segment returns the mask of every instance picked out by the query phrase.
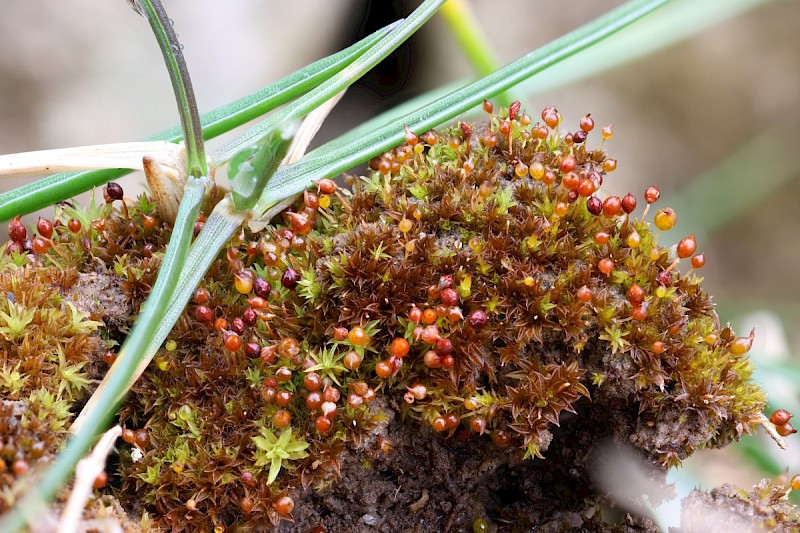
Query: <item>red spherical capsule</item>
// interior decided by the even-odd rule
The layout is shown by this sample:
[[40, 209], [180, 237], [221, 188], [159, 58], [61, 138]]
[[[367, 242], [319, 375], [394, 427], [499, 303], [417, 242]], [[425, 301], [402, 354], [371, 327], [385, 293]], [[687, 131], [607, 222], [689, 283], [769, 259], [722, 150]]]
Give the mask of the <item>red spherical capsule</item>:
[[544, 108], [541, 114], [542, 119], [546, 123], [549, 128], [553, 129], [557, 127], [560, 121], [560, 116], [556, 108], [552, 106], [547, 106], [549, 107]]
[[645, 292], [643, 288], [637, 284], [633, 283], [629, 288], [627, 292], [627, 297], [630, 303], [635, 306], [639, 306], [644, 302]]
[[446, 423], [447, 429], [453, 429], [457, 427], [460, 423], [460, 417], [454, 413], [449, 413], [444, 416], [445, 423]]
[[42, 237], [38, 236], [31, 239], [31, 250], [36, 254], [43, 254], [47, 251], [49, 247], [49, 242]]
[[635, 197], [629, 193], [621, 199], [621, 205], [622, 209], [626, 214], [630, 214], [635, 210], [637, 202]]
[[244, 333], [246, 326], [244, 320], [240, 317], [236, 317], [232, 320], [231, 327], [231, 331], [236, 334], [240, 335]]
[[426, 367], [431, 368], [441, 368], [441, 358], [434, 350], [428, 350], [423, 356], [423, 363]]
[[648, 307], [646, 303], [637, 306], [632, 309], [631, 314], [632, 318], [638, 321], [642, 321], [646, 319], [648, 315]]
[[321, 433], [327, 433], [331, 429], [333, 424], [332, 420], [324, 416], [321, 415], [315, 418], [314, 424], [315, 428]]
[[434, 351], [440, 356], [444, 356], [452, 353], [453, 349], [453, 345], [451, 340], [446, 338], [441, 338], [436, 341]]
[[608, 275], [613, 271], [615, 265], [613, 259], [607, 257], [602, 259], [598, 263], [598, 268], [603, 274]]
[[94, 480], [92, 485], [94, 489], [100, 489], [106, 486], [108, 482], [108, 474], [104, 469]]
[[504, 120], [499, 123], [498, 128], [498, 132], [502, 135], [507, 136], [510, 134], [511, 130], [511, 125], [510, 121], [506, 120]]
[[661, 285], [667, 287], [671, 286], [672, 282], [672, 276], [670, 272], [665, 270], [660, 272], [656, 276], [656, 281]]
[[571, 190], [568, 192], [567, 199], [568, 203], [573, 203], [579, 198], [579, 194], [577, 190]]
[[304, 376], [303, 381], [304, 386], [307, 390], [311, 392], [319, 390], [322, 386], [322, 380], [319, 375], [315, 372], [309, 372]]
[[322, 397], [324, 401], [336, 403], [340, 399], [341, 395], [340, 391], [336, 388], [331, 386], [326, 386], [323, 391]]
[[271, 287], [268, 281], [260, 277], [256, 277], [253, 283], [253, 291], [257, 297], [267, 300], [269, 296], [271, 291]]
[[37, 230], [40, 235], [46, 239], [50, 239], [53, 233], [54, 228], [52, 222], [40, 216], [37, 223]]
[[579, 184], [577, 189], [580, 196], [584, 197], [588, 197], [592, 195], [595, 191], [595, 185], [589, 178], [580, 180]]
[[479, 329], [485, 326], [488, 320], [488, 319], [484, 311], [480, 310], [474, 310], [468, 315], [467, 319], [470, 325], [471, 326], [476, 329]]
[[319, 207], [319, 197], [315, 194], [309, 191], [304, 191], [304, 206], [310, 209], [315, 210]]
[[441, 366], [444, 370], [448, 370], [452, 368], [455, 364], [455, 360], [453, 356], [451, 355], [446, 355], [441, 358]]
[[587, 132], [583, 131], [577, 131], [572, 134], [573, 143], [576, 144], [581, 144], [581, 143], [585, 142], [588, 136]]
[[486, 423], [485, 419], [479, 417], [475, 417], [470, 422], [470, 429], [482, 436], [486, 429]]
[[135, 442], [138, 447], [143, 448], [147, 447], [150, 442], [150, 438], [148, 432], [145, 430], [140, 430], [135, 433]]
[[422, 310], [415, 306], [409, 310], [408, 317], [409, 321], [416, 324], [420, 322], [422, 318]]
[[344, 366], [349, 370], [357, 370], [360, 366], [362, 361], [362, 357], [358, 353], [354, 351], [350, 351], [345, 354], [343, 361]]
[[442, 432], [447, 430], [447, 421], [442, 417], [437, 417], [431, 422], [434, 431], [438, 432]]
[[705, 264], [705, 255], [702, 253], [692, 257], [691, 262], [693, 268], [698, 269], [702, 268]]
[[252, 342], [246, 344], [245, 351], [247, 357], [252, 358], [259, 358], [261, 353], [261, 347], [258, 343]]
[[570, 155], [562, 159], [560, 166], [561, 170], [565, 174], [572, 172], [576, 168], [577, 164], [577, 160], [574, 156]]
[[770, 422], [776, 425], [783, 425], [789, 422], [789, 421], [793, 416], [791, 413], [783, 409], [779, 409], [772, 413], [770, 417]]
[[196, 289], [193, 295], [193, 302], [200, 305], [204, 305], [208, 303], [210, 299], [210, 292], [206, 287], [201, 287]]
[[226, 349], [232, 352], [237, 351], [241, 347], [242, 343], [240, 336], [238, 334], [231, 332], [226, 332], [224, 338], [224, 344]]
[[276, 428], [280, 429], [284, 429], [288, 428], [291, 424], [292, 418], [291, 414], [285, 409], [279, 409], [273, 416], [272, 421]]
[[334, 181], [327, 179], [321, 179], [317, 184], [318, 192], [322, 194], [328, 195], [332, 194], [336, 191], [337, 187]]
[[375, 367], [375, 372], [378, 377], [382, 378], [386, 378], [392, 375], [393, 369], [391, 363], [387, 361], [379, 361]]
[[616, 216], [620, 212], [621, 208], [621, 201], [619, 197], [615, 196], [612, 196], [605, 199], [603, 203], [603, 212], [605, 216], [610, 217]]
[[[277, 513], [283, 516], [289, 516], [294, 508], [294, 503], [293, 499], [287, 496], [285, 496], [280, 498], [275, 502], [274, 507]], [[330, 429], [330, 426], [327, 428]]]
[[790, 423], [787, 422], [786, 424], [776, 426], [776, 430], [779, 435], [783, 437], [787, 437], [797, 432]]
[[24, 224], [21, 221], [21, 217], [18, 215], [8, 223], [8, 232], [9, 238], [13, 241], [17, 242], [22, 243], [26, 240], [27, 236], [27, 231]]
[[135, 434], [133, 430], [126, 428], [122, 430], [122, 437], [123, 441], [129, 444], [134, 444], [135, 440]]
[[697, 244], [694, 235], [690, 235], [690, 236], [683, 239], [678, 243], [676, 251], [679, 258], [683, 258], [682, 259], [690, 257], [696, 250]]
[[589, 213], [595, 216], [599, 216], [603, 210], [603, 206], [602, 202], [598, 197], [593, 196], [587, 199], [587, 209]]
[[441, 291], [440, 298], [441, 303], [446, 306], [453, 306], [458, 305], [459, 301], [459, 297], [457, 292], [451, 288], [446, 288]]
[[293, 393], [289, 391], [285, 390], [280, 390], [276, 392], [274, 401], [278, 405], [282, 407], [287, 407], [291, 402], [293, 397]]
[[301, 278], [300, 274], [295, 270], [291, 268], [287, 268], [284, 272], [281, 278], [281, 284], [286, 288], [290, 290], [294, 290], [297, 286]]
[[293, 232], [298, 235], [304, 235], [309, 233], [312, 228], [312, 225], [308, 216], [304, 214], [298, 213], [292, 213], [288, 213], [290, 226]]
[[593, 235], [593, 239], [595, 243], [602, 246], [608, 243], [610, 239], [609, 233], [603, 231], [599, 231]]
[[592, 131], [595, 125], [594, 120], [592, 119], [590, 114], [586, 114], [585, 116], [580, 119], [579, 125], [581, 130], [588, 133], [588, 132]]
[[17, 477], [25, 475], [28, 471], [30, 467], [28, 462], [22, 459], [18, 459], [12, 463], [12, 471]]
[[405, 338], [400, 337], [393, 339], [389, 347], [389, 351], [390, 355], [395, 357], [402, 358], [406, 356], [409, 352], [410, 346], [408, 342]]
[[577, 296], [578, 300], [584, 303], [588, 303], [592, 298], [592, 291], [589, 287], [585, 286], [580, 287], [577, 292]]
[[205, 306], [201, 305], [195, 308], [195, 317], [199, 322], [206, 323], [210, 323], [213, 318], [213, 314], [210, 308]]
[[75, 219], [70, 219], [67, 225], [69, 230], [73, 233], [77, 233], [81, 230], [82, 226], [81, 222], [79, 220]]
[[314, 391], [309, 393], [306, 397], [305, 402], [306, 407], [311, 410], [319, 409], [323, 402], [322, 395], [318, 391]]
[[439, 340], [439, 331], [437, 326], [433, 325], [429, 325], [424, 328], [422, 333], [421, 338], [425, 343], [433, 345]]
[[660, 197], [660, 193], [659, 189], [655, 186], [651, 186], [646, 189], [644, 197], [646, 202], [649, 204], [656, 202]]

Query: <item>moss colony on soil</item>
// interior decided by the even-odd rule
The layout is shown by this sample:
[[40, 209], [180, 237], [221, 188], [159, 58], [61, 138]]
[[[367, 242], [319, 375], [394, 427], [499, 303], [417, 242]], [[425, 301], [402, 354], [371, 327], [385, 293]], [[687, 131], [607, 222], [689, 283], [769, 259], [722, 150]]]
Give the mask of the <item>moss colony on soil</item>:
[[[515, 105], [498, 115], [487, 101], [488, 122], [408, 136], [405, 144], [370, 162], [371, 172], [346, 190], [323, 179], [261, 233], [241, 232], [214, 263], [170, 336], [123, 405], [118, 419], [126, 430], [108, 469], [110, 492], [134, 515], [146, 512], [158, 527], [175, 530], [360, 531], [528, 530], [643, 531], [654, 527], [647, 520], [630, 517], [612, 526], [602, 522], [603, 497], [589, 480], [588, 465], [592, 446], [607, 439], [631, 444], [662, 472], [700, 448], [722, 446], [750, 431], [762, 418], [765, 397], [750, 380], [751, 367], [745, 355], [752, 341], [721, 325], [695, 271], [704, 261], [691, 236], [672, 249], [662, 248], [633, 196], [598, 199], [597, 190], [616, 165], [603, 148], [612, 130], [595, 131], [588, 115], [573, 134], [559, 130], [560, 115], [548, 107], [536, 124]], [[30, 465], [51, 459], [82, 401], [107, 369], [155, 279], [169, 229], [148, 197], [121, 201], [122, 189], [110, 184], [103, 206], [58, 206], [54, 224], [42, 219], [32, 240], [18, 220], [10, 224], [11, 240], [0, 261], [1, 337], [0, 487], [9, 487]], [[669, 230], [677, 215], [666, 207], [654, 213], [656, 227]], [[659, 198], [653, 187], [642, 198], [648, 206]], [[594, 150], [587, 148], [587, 135], [604, 141]], [[12, 504], [6, 494], [0, 511]]]

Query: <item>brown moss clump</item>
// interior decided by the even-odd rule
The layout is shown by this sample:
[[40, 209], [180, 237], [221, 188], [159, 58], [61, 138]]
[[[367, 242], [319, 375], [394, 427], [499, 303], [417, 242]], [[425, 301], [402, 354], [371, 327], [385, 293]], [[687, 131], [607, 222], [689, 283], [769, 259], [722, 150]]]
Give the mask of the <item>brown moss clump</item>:
[[[699, 448], [723, 445], [747, 432], [760, 420], [765, 397], [750, 380], [749, 342], [721, 325], [695, 271], [685, 268], [697, 245], [686, 238], [677, 250], [660, 247], [644, 214], [637, 216], [635, 197], [599, 199], [597, 189], [617, 165], [603, 150], [586, 147], [594, 123], [584, 119], [576, 132], [559, 130], [560, 115], [548, 107], [537, 124], [515, 107], [480, 124], [460, 126], [419, 136], [409, 132], [403, 145], [371, 161], [369, 175], [355, 179], [348, 190], [323, 179], [263, 232], [240, 234], [213, 265], [165, 344], [126, 402], [119, 416], [129, 430], [120, 456], [119, 497], [132, 507], [143, 503], [161, 525], [173, 529], [258, 528], [291, 516], [287, 496], [296, 498], [308, 487], [330, 487], [355, 449], [369, 468], [392, 460], [391, 426], [424, 424], [426, 439], [458, 441], [459, 454], [502, 457], [499, 464], [522, 465], [571, 512], [598, 498], [585, 483], [587, 451], [603, 437], [634, 443], [651, 462], [670, 467]], [[114, 275], [136, 311], [153, 281], [166, 233], [145, 197], [116, 209], [101, 205], [99, 216], [85, 215], [82, 232], [64, 241], [95, 259]], [[525, 513], [522, 504], [496, 512], [511, 522]], [[55, 245], [40, 260], [74, 257]], [[673, 212], [658, 212], [658, 228], [674, 225]], [[532, 527], [555, 518], [538, 515], [524, 519]], [[644, 195], [647, 206], [659, 198], [652, 188]], [[472, 491], [477, 484], [465, 479], [462, 490]], [[525, 494], [542, 494], [529, 482]]]
[[733, 531], [770, 531], [784, 533], [800, 531], [800, 513], [795, 505], [788, 502], [789, 486], [774, 483], [768, 480], [763, 480], [750, 491], [743, 490], [727, 484], [708, 493], [697, 490], [692, 491], [682, 502], [683, 509], [680, 533], [719, 533]]

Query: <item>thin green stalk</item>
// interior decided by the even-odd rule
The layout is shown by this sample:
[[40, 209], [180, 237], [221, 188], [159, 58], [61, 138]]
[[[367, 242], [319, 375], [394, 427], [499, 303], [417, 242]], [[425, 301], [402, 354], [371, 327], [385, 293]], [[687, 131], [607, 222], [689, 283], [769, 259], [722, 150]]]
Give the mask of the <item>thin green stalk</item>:
[[[380, 40], [395, 27], [395, 23], [376, 32], [348, 48], [311, 64], [258, 91], [205, 114], [201, 118], [204, 139], [214, 138], [257, 118], [304, 93], [343, 69], [370, 47]], [[0, 195], [0, 222], [9, 220], [18, 214], [26, 214], [80, 194], [131, 172], [123, 169], [110, 169], [88, 172], [55, 174]], [[176, 143], [184, 138], [180, 127], [175, 127], [151, 136], [146, 140], [165, 140]]]
[[275, 129], [277, 125], [301, 118], [348, 87], [356, 80], [386, 57], [427, 21], [441, 6], [446, 0], [425, 0], [411, 15], [389, 33], [383, 41], [368, 50], [344, 69], [301, 98], [287, 106], [258, 124], [233, 141], [220, 148], [213, 156], [213, 164], [219, 165], [229, 160], [237, 153], [249, 145], [257, 143], [259, 139], [269, 132]]
[[514, 86], [531, 76], [591, 46], [643, 17], [670, 0], [632, 0], [568, 34], [496, 71], [485, 78], [456, 91], [443, 98], [395, 120], [345, 145], [336, 142], [333, 149], [328, 145], [317, 148], [296, 164], [281, 168], [270, 181], [270, 185], [253, 209], [261, 213], [283, 198], [299, 193], [311, 181], [333, 176], [349, 169], [403, 142], [405, 137], [404, 126], [408, 126], [414, 132], [421, 133], [479, 105], [482, 101]]
[[[109, 378], [107, 390], [112, 391], [126, 387], [130, 373], [135, 371], [139, 358], [125, 356], [127, 352], [142, 353], [147, 349], [161, 321], [164, 295], [171, 296], [172, 289], [177, 285], [188, 246], [193, 235], [193, 228], [205, 190], [205, 179], [189, 178], [176, 222], [176, 227], [184, 228], [183, 232], [173, 231], [156, 282], [114, 364], [108, 373]], [[35, 485], [0, 521], [0, 531], [11, 532], [19, 530], [36, 517], [44, 502], [51, 500], [73, 472], [75, 465], [91, 448], [100, 432], [105, 428], [116, 411], [120, 398], [110, 394], [96, 401], [102, 408], [89, 411], [83, 421], [86, 430], [75, 433]]]
[[174, 30], [172, 23], [159, 0], [135, 0], [137, 1], [155, 36], [169, 74], [179, 112], [186, 151], [186, 163], [188, 175], [197, 178], [208, 175], [203, 139], [202, 128], [196, 101], [186, 63], [182, 51], [182, 47]]
[[[475, 71], [479, 78], [489, 75], [496, 70], [500, 65], [494, 52], [493, 47], [467, 0], [447, 0], [441, 10], [441, 14], [448, 28], [467, 59]], [[512, 101], [510, 96], [505, 92], [498, 96], [500, 104], [507, 107]]]
[[[187, 145], [193, 147], [194, 173], [188, 176], [172, 233], [155, 283], [131, 332], [126, 339], [115, 362], [107, 374], [107, 397], [97, 398], [98, 408], [85, 411], [82, 430], [74, 432], [53, 464], [37, 482], [35, 488], [27, 493], [13, 510], [0, 523], [0, 531], [12, 531], [23, 527], [43, 501], [50, 501], [72, 473], [77, 462], [88, 452], [119, 406], [121, 395], [111, 395], [114, 391], [127, 390], [130, 377], [151, 341], [175, 289], [186, 259], [193, 234], [194, 225], [207, 189], [208, 182], [202, 135], [197, 119], [198, 115], [187, 69], [167, 16], [158, 0], [141, 0], [140, 6], [146, 14], [164, 56], [180, 111]], [[164, 21], [171, 28], [165, 32]]]

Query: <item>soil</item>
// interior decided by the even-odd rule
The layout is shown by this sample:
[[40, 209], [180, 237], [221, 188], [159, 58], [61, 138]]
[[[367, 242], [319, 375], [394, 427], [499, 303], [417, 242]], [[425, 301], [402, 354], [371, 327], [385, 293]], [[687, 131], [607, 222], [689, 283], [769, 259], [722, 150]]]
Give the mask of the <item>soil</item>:
[[[483, 531], [514, 532], [528, 531], [547, 532], [659, 532], [650, 520], [634, 517], [611, 507], [610, 503], [599, 498], [589, 478], [588, 469], [594, 445], [598, 442], [597, 426], [590, 429], [578, 425], [577, 420], [599, 420], [604, 434], [610, 434], [612, 428], [597, 416], [598, 405], [593, 405], [590, 410], [564, 422], [556, 432], [545, 459], [522, 460], [517, 451], [500, 451], [487, 440], [465, 431], [446, 438], [415, 422], [396, 419], [388, 425], [387, 431], [359, 451], [345, 451], [341, 459], [340, 476], [332, 485], [320, 491], [312, 490], [295, 499], [294, 522], [282, 522], [276, 530], [282, 532], [308, 531], [389, 532], [460, 532]], [[619, 519], [616, 525], [605, 524], [614, 513]]]

